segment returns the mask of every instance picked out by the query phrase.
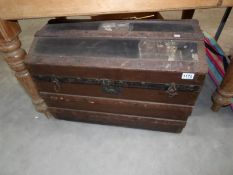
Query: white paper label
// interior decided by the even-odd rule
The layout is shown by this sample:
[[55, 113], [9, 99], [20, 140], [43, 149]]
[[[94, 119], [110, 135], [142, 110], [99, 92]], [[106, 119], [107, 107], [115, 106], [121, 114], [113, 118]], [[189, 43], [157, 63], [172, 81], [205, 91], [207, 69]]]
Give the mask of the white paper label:
[[185, 79], [190, 80], [194, 79], [195, 74], [193, 73], [182, 73], [182, 79]]
[[180, 34], [174, 34], [175, 39], [176, 38], [180, 38], [181, 37]]

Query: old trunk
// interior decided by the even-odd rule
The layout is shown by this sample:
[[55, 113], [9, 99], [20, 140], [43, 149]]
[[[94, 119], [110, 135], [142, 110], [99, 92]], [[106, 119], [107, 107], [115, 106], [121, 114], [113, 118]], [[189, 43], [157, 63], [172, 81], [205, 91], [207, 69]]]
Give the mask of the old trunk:
[[153, 20], [141, 21], [105, 21], [83, 22], [70, 20], [63, 23], [58, 23], [51, 21], [37, 33], [27, 59], [25, 62], [33, 78], [42, 97], [49, 107], [50, 111], [56, 118], [133, 127], [157, 130], [178, 132], [183, 128], [201, 89], [207, 71], [203, 41], [203, 36], [198, 25], [197, 21], [192, 20], [174, 21], [157, 21]]

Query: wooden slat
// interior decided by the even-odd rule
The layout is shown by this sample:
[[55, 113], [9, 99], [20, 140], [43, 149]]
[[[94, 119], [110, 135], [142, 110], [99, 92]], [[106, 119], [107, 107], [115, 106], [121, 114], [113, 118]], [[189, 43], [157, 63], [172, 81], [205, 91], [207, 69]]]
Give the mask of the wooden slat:
[[74, 121], [93, 123], [109, 125], [121, 126], [128, 127], [145, 129], [162, 131], [180, 133], [185, 125], [186, 125], [186, 122], [182, 121], [174, 120], [169, 120], [153, 118], [138, 116], [128, 115], [116, 114], [99, 112], [95, 112], [79, 110], [71, 110], [60, 108], [54, 108], [50, 107], [49, 110], [55, 118], [60, 119]]
[[[179, 92], [177, 96], [173, 97], [169, 97], [168, 93], [166, 91], [156, 90], [152, 90], [136, 88], [123, 88], [121, 93], [119, 95], [109, 94], [104, 92], [102, 87], [100, 85], [96, 85], [74, 84], [62, 84], [61, 87], [57, 92], [58, 93], [77, 95], [88, 96], [102, 97], [120, 99], [139, 100], [143, 101], [158, 102], [162, 103], [179, 104], [193, 106], [198, 96], [199, 92]], [[54, 88], [54, 84], [40, 81], [36, 81], [37, 87], [39, 91], [43, 92], [56, 93], [55, 89]]]
[[134, 115], [149, 117], [166, 119], [181, 120], [186, 121], [188, 116], [192, 113], [192, 107], [190, 106], [162, 103], [155, 103], [144, 101], [140, 101], [120, 99], [107, 98], [99, 97], [85, 96], [65, 94], [43, 93], [39, 93], [49, 107], [54, 107], [70, 109], [79, 110], [93, 111], [100, 112], [104, 112], [117, 114]]
[[62, 0], [32, 0], [0, 0], [0, 19], [14, 19], [31, 18], [46, 17], [63, 16], [86, 15], [94, 15], [103, 14], [137, 12], [148, 12], [170, 10], [181, 9], [204, 8], [216, 7], [225, 6], [233, 6], [233, 0], [145, 0], [133, 0], [129, 1], [121, 0], [102, 0], [98, 2], [95, 0], [74, 0], [70, 1]]

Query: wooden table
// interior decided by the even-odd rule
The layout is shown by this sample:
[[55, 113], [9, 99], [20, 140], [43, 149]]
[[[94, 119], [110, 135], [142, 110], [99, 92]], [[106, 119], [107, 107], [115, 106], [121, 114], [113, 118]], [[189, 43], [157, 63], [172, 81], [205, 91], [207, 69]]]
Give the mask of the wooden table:
[[[21, 31], [19, 23], [15, 20], [32, 18], [53, 17], [57, 17], [81, 15], [95, 15], [104, 14], [123, 13], [146, 12], [150, 12], [172, 10], [178, 10], [204, 8], [225, 7], [233, 7], [233, 0], [159, 0], [103, 0], [99, 1], [95, 0], [74, 0], [70, 1], [62, 0], [12, 0], [0, 0], [0, 51], [5, 52], [6, 57], [5, 59], [11, 69], [15, 71], [15, 75], [19, 82], [24, 88], [31, 98], [33, 103], [38, 111], [49, 115], [46, 105], [38, 93], [34, 83], [23, 62], [26, 52], [21, 47], [21, 43], [18, 36]], [[233, 61], [229, 66], [224, 79], [220, 86], [213, 95], [213, 104], [212, 109], [217, 112], [221, 107], [230, 104], [231, 99], [233, 96]]]

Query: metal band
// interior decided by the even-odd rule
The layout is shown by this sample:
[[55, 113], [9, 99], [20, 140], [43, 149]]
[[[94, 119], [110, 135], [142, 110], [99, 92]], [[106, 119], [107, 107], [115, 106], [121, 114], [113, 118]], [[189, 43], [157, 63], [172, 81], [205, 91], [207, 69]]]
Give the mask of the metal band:
[[67, 83], [70, 84], [85, 84], [94, 85], [109, 86], [119, 88], [138, 88], [145, 89], [162, 90], [167, 91], [172, 86], [170, 85], [175, 86], [176, 91], [191, 92], [199, 92], [200, 90], [200, 86], [196, 85], [192, 85], [176, 84], [174, 82], [168, 83], [161, 83], [141, 82], [132, 81], [120, 80], [101, 79], [87, 78], [73, 77], [46, 75], [35, 75], [32, 77], [36, 80], [50, 82], [55, 82], [53, 81], [59, 82], [59, 84]]

